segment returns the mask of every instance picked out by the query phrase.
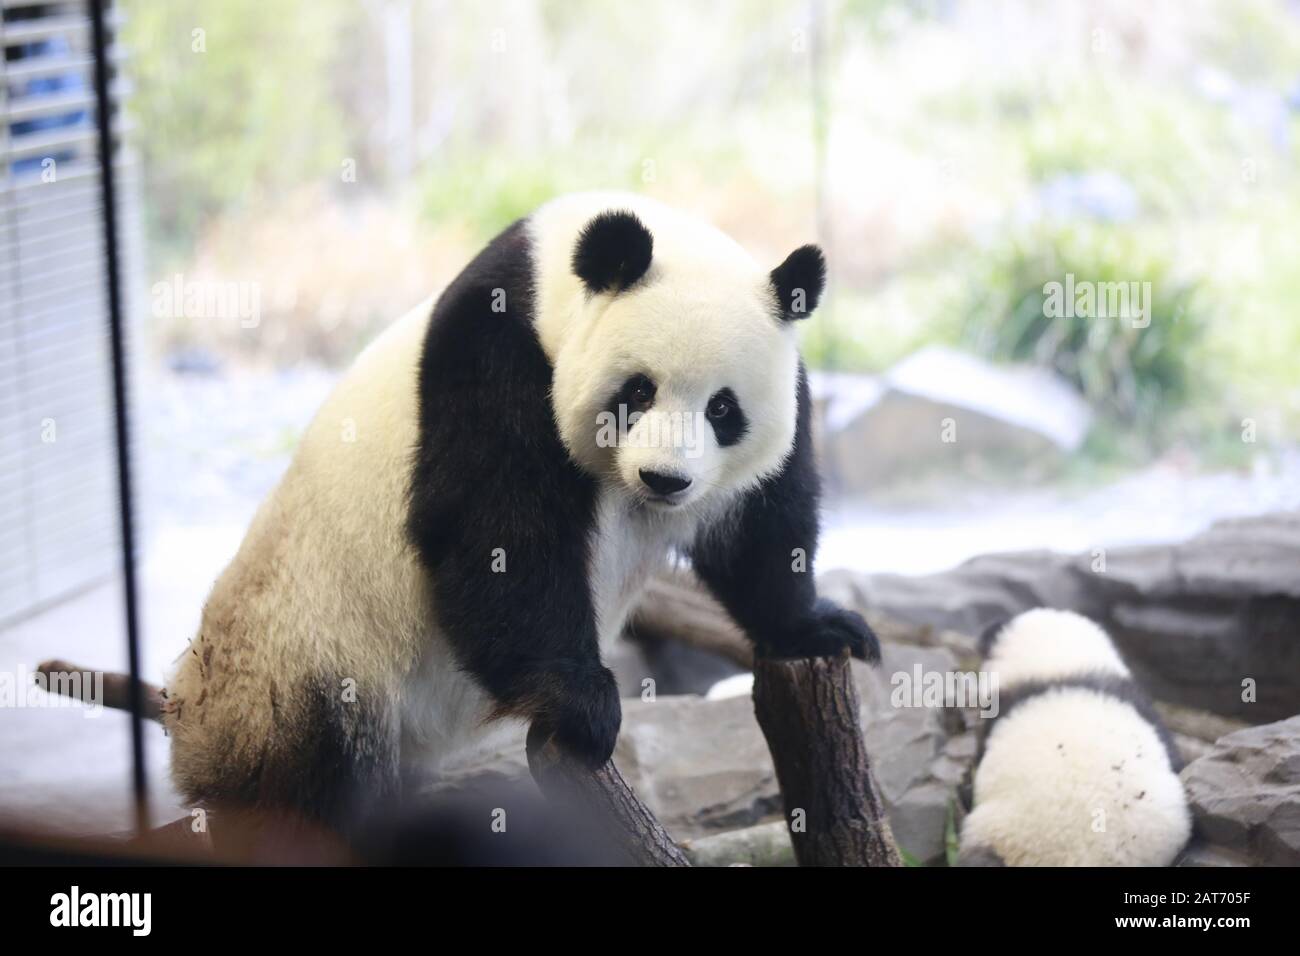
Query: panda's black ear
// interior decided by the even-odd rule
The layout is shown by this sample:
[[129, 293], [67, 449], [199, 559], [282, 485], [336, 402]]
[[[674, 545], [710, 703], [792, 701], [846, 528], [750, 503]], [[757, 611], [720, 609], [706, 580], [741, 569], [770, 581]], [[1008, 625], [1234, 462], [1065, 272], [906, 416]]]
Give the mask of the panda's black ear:
[[789, 321], [808, 317], [816, 308], [824, 288], [826, 273], [826, 263], [820, 248], [810, 244], [798, 248], [770, 273], [770, 282], [777, 300], [779, 314], [782, 320]]
[[599, 214], [586, 224], [579, 235], [572, 257], [573, 270], [591, 293], [623, 291], [638, 281], [650, 266], [653, 248], [653, 236], [633, 213], [625, 210], [610, 210]]

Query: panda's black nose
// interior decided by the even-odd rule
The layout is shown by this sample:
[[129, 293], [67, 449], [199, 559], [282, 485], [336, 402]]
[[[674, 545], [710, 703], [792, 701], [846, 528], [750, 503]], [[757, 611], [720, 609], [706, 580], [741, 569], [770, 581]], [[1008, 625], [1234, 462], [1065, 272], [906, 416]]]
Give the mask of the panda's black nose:
[[669, 495], [683, 490], [691, 484], [691, 478], [678, 475], [658, 472], [644, 468], [639, 470], [640, 477], [644, 484], [653, 492], [660, 495]]

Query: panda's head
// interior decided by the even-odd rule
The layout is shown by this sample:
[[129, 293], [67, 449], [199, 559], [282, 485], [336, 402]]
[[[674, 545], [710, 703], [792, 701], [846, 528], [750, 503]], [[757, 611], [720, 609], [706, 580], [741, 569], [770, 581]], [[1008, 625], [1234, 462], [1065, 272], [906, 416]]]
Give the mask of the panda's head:
[[796, 427], [799, 362], [794, 324], [815, 309], [825, 281], [824, 257], [814, 245], [801, 247], [775, 268], [766, 272], [722, 232], [653, 205], [646, 220], [626, 209], [609, 209], [588, 219], [572, 241], [570, 265], [577, 295], [554, 355], [553, 402], [561, 436], [574, 460], [649, 513], [700, 513], [707, 507], [724, 505], [779, 469], [792, 449]]

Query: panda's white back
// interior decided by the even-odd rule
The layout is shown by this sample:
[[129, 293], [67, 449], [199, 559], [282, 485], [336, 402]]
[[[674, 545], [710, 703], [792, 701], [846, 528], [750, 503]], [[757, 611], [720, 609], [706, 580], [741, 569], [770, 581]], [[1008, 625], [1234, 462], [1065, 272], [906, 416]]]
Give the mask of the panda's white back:
[[1154, 729], [1128, 703], [1088, 689], [1060, 687], [1029, 700], [998, 721], [991, 734], [976, 777], [974, 808], [963, 824], [962, 845], [994, 848], [1005, 864], [1015, 866], [1168, 866], [1189, 837], [1190, 823], [1183, 790]]

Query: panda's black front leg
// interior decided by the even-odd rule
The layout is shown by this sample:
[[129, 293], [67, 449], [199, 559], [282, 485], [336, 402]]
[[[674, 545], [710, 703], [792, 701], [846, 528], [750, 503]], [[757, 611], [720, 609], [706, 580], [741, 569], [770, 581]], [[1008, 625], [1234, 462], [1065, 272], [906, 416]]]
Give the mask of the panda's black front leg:
[[495, 701], [493, 717], [515, 716], [531, 721], [534, 733], [553, 735], [566, 751], [595, 768], [612, 754], [621, 723], [621, 706], [615, 676], [601, 662], [594, 614], [587, 584], [583, 516], [540, 506], [511, 508], [508, 496], [488, 496], [483, 507], [466, 503], [459, 519], [442, 510], [438, 524], [456, 528], [446, 554], [430, 554], [435, 607], [441, 630], [452, 645], [461, 666]]
[[812, 570], [819, 530], [818, 511], [819, 487], [811, 440], [808, 388], [801, 370], [798, 395], [799, 409], [795, 445], [783, 469], [747, 495], [734, 516], [702, 531], [690, 552], [696, 573], [756, 645], [758, 654], [776, 659], [833, 656], [848, 648], [853, 656], [875, 663], [879, 660], [879, 643], [862, 616], [817, 596]]
[[521, 223], [497, 237], [447, 290], [434, 310], [422, 355], [419, 380], [420, 428], [411, 481], [407, 534], [429, 574], [438, 629], [451, 644], [459, 666], [494, 700], [496, 716], [516, 715], [555, 735], [568, 751], [595, 767], [610, 757], [621, 724], [621, 708], [615, 678], [601, 662], [588, 576], [588, 539], [595, 515], [596, 481], [574, 466], [556, 432], [550, 399], [552, 369], [532, 329], [530, 244]]

